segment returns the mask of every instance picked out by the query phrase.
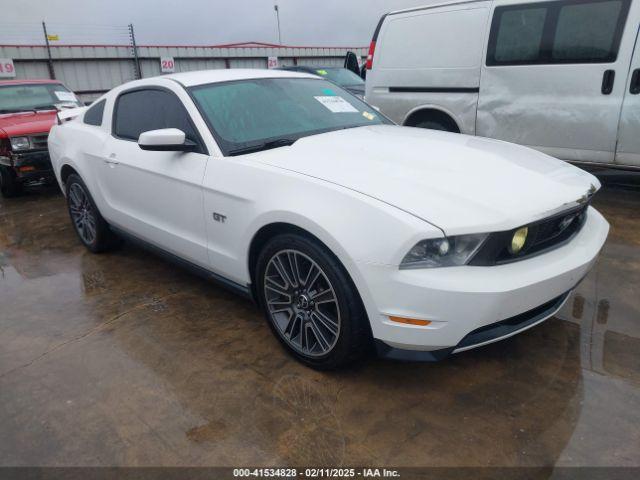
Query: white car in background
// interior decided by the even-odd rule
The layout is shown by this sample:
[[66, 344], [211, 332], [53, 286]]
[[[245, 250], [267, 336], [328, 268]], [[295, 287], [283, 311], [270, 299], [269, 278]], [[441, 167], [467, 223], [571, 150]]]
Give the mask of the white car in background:
[[318, 368], [335, 368], [361, 354], [373, 339], [380, 355], [390, 358], [432, 360], [511, 336], [552, 316], [591, 267], [607, 236], [608, 223], [588, 202], [600, 184], [591, 174], [535, 151], [499, 141], [396, 126], [365, 103], [334, 84], [309, 74], [264, 70], [225, 70], [176, 74], [132, 82], [113, 89], [85, 111], [66, 113], [50, 134], [49, 145], [55, 172], [67, 198], [71, 219], [84, 246], [96, 253], [114, 246], [119, 236], [131, 237], [258, 301], [278, 339], [302, 362]]

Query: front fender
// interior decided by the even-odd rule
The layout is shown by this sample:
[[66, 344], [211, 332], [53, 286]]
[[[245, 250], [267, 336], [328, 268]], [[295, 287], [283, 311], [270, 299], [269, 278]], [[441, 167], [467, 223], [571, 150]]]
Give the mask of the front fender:
[[336, 255], [355, 281], [360, 277], [357, 271], [358, 263], [398, 265], [409, 249], [422, 239], [442, 236], [442, 231], [421, 219], [384, 202], [347, 188], [324, 180], [246, 159], [235, 158], [210, 159], [205, 176], [204, 204], [210, 261], [216, 272], [240, 284], [250, 284], [249, 254], [252, 242], [258, 232], [267, 225], [278, 223], [290, 224], [302, 229], [319, 239]]

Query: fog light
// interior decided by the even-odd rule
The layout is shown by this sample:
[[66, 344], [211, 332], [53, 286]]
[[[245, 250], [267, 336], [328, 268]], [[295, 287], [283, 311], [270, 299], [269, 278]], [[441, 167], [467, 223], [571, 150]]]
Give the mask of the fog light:
[[511, 242], [509, 249], [512, 254], [516, 254], [520, 253], [526, 242], [528, 234], [528, 227], [524, 227], [517, 229], [513, 236]]

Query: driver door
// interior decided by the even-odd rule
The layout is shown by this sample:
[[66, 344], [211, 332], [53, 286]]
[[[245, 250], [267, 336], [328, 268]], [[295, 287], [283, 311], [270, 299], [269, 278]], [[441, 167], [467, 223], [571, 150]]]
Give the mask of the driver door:
[[[146, 87], [122, 92], [115, 101], [113, 113], [112, 135], [105, 141], [102, 157], [101, 174], [97, 177], [107, 206], [110, 222], [126, 232], [200, 266], [208, 266], [206, 235], [204, 220], [202, 182], [208, 158], [204, 145], [181, 100], [170, 90], [157, 87]], [[136, 142], [142, 132], [163, 128], [177, 128], [185, 132], [187, 138], [200, 146], [195, 152], [156, 151], [143, 151]]]

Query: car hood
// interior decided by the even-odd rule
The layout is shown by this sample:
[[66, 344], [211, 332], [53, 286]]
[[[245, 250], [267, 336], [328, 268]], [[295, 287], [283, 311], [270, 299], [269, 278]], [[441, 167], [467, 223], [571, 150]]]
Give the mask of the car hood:
[[0, 114], [0, 129], [8, 136], [15, 136], [39, 133], [47, 133], [55, 123], [56, 119], [56, 111], [40, 111], [36, 112], [24, 112], [12, 114]]
[[505, 142], [470, 136], [408, 127], [379, 125], [349, 129], [305, 137], [290, 146], [252, 154], [253, 159], [266, 164], [333, 183], [377, 199], [407, 212], [443, 229], [449, 235], [507, 230], [545, 217], [586, 198], [601, 185], [594, 176], [571, 165], [531, 149]]

